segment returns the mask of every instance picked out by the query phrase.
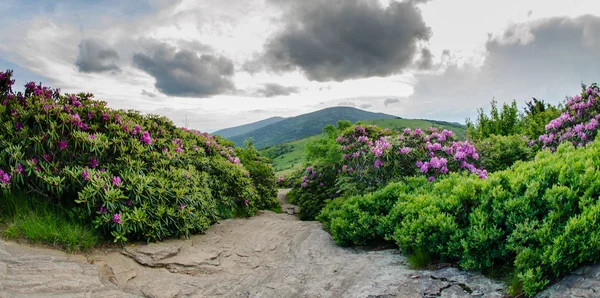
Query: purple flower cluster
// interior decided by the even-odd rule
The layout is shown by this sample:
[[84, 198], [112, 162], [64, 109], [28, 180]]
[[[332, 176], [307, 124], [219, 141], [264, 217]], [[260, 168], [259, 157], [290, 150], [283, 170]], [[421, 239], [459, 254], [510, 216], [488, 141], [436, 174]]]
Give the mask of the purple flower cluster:
[[153, 142], [152, 138], [151, 137], [149, 132], [148, 131], [144, 131], [140, 137], [140, 141], [145, 144], [147, 145], [151, 145]]
[[305, 188], [311, 184], [313, 182], [317, 182], [318, 178], [322, 176], [322, 174], [317, 172], [314, 168], [309, 166], [305, 169], [306, 173], [302, 178], [301, 188]]
[[116, 212], [113, 216], [113, 222], [117, 223], [118, 224], [122, 224], [122, 221], [121, 214], [117, 213]]
[[9, 173], [5, 172], [1, 169], [0, 170], [0, 186], [9, 186], [11, 181], [12, 176]]
[[94, 156], [89, 162], [88, 166], [91, 168], [95, 168], [98, 167], [99, 164], [96, 158]]
[[[355, 174], [358, 180], [371, 180], [377, 183], [385, 183], [388, 170], [398, 169], [406, 175], [413, 175], [419, 173], [432, 177], [446, 174], [452, 171], [467, 170], [483, 178], [487, 177], [487, 172], [476, 167], [474, 163], [479, 157], [473, 145], [468, 142], [457, 142], [453, 141], [454, 134], [448, 130], [440, 131], [432, 127], [425, 132], [418, 128], [414, 130], [407, 128], [400, 133], [396, 133], [371, 127], [356, 126], [353, 131], [340, 136], [336, 140], [341, 146], [344, 163], [338, 173]], [[374, 172], [370, 169], [381, 169], [385, 167], [386, 171], [380, 172]], [[379, 173], [380, 178], [373, 178], [374, 173]], [[411, 165], [416, 165], [415, 171], [410, 170]]]
[[141, 127], [139, 125], [135, 125], [133, 131], [132, 129], [132, 134], [135, 135], [136, 135], [141, 132]]
[[371, 146], [371, 151], [376, 157], [380, 157], [382, 156], [384, 151], [392, 146], [391, 145], [384, 137], [381, 137], [379, 140], [375, 141], [375, 144], [372, 148]]
[[562, 113], [559, 117], [550, 121], [546, 126], [546, 134], [539, 136], [538, 140], [543, 148], [549, 148], [554, 152], [558, 144], [564, 141], [570, 142], [575, 146], [582, 146], [593, 141], [596, 137], [599, 126], [600, 114], [600, 94], [598, 85], [594, 84], [589, 87], [584, 87], [582, 93], [568, 98], [566, 105], [566, 111]]
[[63, 150], [67, 149], [68, 145], [66, 141], [65, 140], [61, 140], [59, 143], [59, 145], [58, 145], [60, 150]]
[[122, 183], [122, 181], [120, 177], [118, 176], [114, 176], [112, 179], [112, 183], [114, 187], [120, 187], [120, 186]]

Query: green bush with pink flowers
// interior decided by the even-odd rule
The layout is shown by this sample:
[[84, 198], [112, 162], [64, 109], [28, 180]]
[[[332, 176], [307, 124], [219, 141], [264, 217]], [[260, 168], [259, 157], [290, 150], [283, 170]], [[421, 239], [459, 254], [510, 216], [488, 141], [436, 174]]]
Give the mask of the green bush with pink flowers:
[[[531, 141], [523, 135], [509, 133], [502, 135], [502, 130], [489, 130], [499, 125], [488, 121], [486, 126], [478, 130], [478, 163], [495, 170], [485, 179], [465, 173], [452, 173], [438, 179], [427, 179], [428, 174], [416, 172], [411, 164], [415, 159], [422, 166], [424, 157], [431, 153], [429, 143], [425, 146], [427, 154], [419, 151], [419, 140], [431, 142], [432, 138], [416, 137], [388, 141], [390, 146], [384, 144], [392, 133], [376, 128], [357, 127], [341, 136], [338, 141], [347, 152], [359, 152], [363, 159], [345, 154], [345, 166], [340, 173], [340, 177], [352, 177], [347, 180], [368, 185], [381, 185], [386, 179], [393, 182], [371, 191], [338, 197], [326, 203], [317, 217], [339, 245], [371, 245], [386, 241], [394, 243], [405, 254], [425, 255], [435, 261], [452, 263], [464, 269], [487, 272], [506, 272], [511, 279], [509, 291], [514, 296], [533, 296], [552, 282], [582, 265], [600, 261], [600, 140], [598, 136], [600, 113], [600, 90], [596, 83], [582, 88], [581, 92], [567, 99], [564, 109], [557, 113], [541, 114], [544, 118], [553, 114], [559, 115], [545, 126], [546, 133]], [[409, 145], [407, 152], [417, 154], [411, 161], [406, 153], [403, 158], [385, 159], [386, 151], [392, 153], [406, 141], [416, 141], [416, 145]], [[532, 118], [532, 126], [523, 131], [539, 131], [539, 118]], [[304, 188], [314, 192], [311, 178]], [[443, 149], [432, 152], [437, 156], [448, 151]], [[385, 148], [378, 159], [376, 148]], [[378, 165], [371, 165], [375, 157], [382, 162]], [[380, 140], [371, 146], [369, 139]], [[393, 177], [405, 177], [396, 182]], [[456, 150], [453, 160], [457, 161]]]
[[[0, 72], [0, 190], [6, 192], [26, 192], [72, 210], [80, 217], [92, 223], [106, 235], [112, 235], [115, 241], [140, 240], [152, 241], [204, 232], [212, 223], [222, 218], [253, 215], [259, 209], [276, 205], [272, 168], [254, 165], [249, 169], [237, 155], [232, 143], [195, 130], [177, 127], [165, 117], [154, 115], [143, 115], [135, 111], [114, 110], [108, 107], [106, 102], [95, 100], [91, 94], [61, 94], [59, 90], [32, 83], [26, 84], [24, 92], [13, 92], [12, 71]], [[265, 163], [255, 155], [238, 150], [250, 162]]]
[[477, 166], [478, 154], [474, 146], [468, 141], [457, 141], [452, 131], [431, 128], [427, 131], [407, 128], [403, 131], [395, 131], [371, 125], [365, 126], [358, 124], [353, 126], [340, 123], [337, 128], [330, 126], [325, 128], [328, 137], [307, 145], [309, 161], [312, 157], [313, 162], [305, 171], [296, 188], [290, 193], [300, 208], [299, 214], [302, 219], [314, 219], [328, 201], [340, 196], [361, 195], [381, 188], [391, 182], [398, 181], [415, 176], [423, 176], [430, 182], [454, 172], [466, 172], [483, 179], [487, 177], [487, 171]]

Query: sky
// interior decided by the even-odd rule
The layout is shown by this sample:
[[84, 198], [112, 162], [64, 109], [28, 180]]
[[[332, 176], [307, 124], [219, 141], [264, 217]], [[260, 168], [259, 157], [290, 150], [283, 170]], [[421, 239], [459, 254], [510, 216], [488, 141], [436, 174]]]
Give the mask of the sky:
[[116, 109], [134, 109], [146, 113], [167, 116], [178, 125], [210, 132], [275, 116], [289, 117], [334, 106], [347, 106], [409, 118], [423, 118], [464, 123], [466, 118], [475, 118], [478, 108], [488, 109], [491, 99], [503, 103], [515, 100], [522, 106], [534, 97], [556, 105], [580, 90], [581, 83], [589, 84], [600, 80], [600, 0], [549, 1], [545, 0], [262, 0], [103, 0], [1, 0], [0, 8], [0, 69], [13, 69], [19, 86], [31, 81], [40, 82], [68, 93], [89, 92]]

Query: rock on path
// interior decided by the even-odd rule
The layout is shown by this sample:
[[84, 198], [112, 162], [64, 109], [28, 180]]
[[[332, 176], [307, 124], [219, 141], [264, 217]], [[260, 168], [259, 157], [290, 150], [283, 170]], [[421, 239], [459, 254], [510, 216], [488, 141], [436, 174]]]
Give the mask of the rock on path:
[[137, 296], [119, 290], [115, 285], [101, 278], [98, 266], [88, 264], [84, 256], [66, 254], [55, 250], [29, 247], [12, 243], [3, 243], [0, 239], [0, 297], [4, 298], [31, 297], [99, 297], [107, 298], [112, 297], [133, 297]]
[[70, 255], [48, 249], [36, 248], [0, 241], [0, 297], [253, 297], [467, 297], [503, 297], [505, 285], [476, 274], [449, 267], [434, 271], [409, 269], [405, 264], [406, 259], [395, 250], [367, 251], [337, 246], [317, 222], [304, 222], [289, 214], [296, 211], [281, 194], [282, 214], [264, 211], [254, 218], [225, 220], [209, 229], [205, 235], [196, 235], [187, 240], [170, 240], [158, 243], [129, 246], [123, 249], [101, 249], [88, 256]]

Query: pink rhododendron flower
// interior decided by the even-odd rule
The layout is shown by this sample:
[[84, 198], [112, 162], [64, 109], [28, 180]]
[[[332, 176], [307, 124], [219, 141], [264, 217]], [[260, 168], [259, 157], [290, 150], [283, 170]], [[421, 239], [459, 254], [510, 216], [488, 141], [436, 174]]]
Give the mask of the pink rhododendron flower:
[[59, 143], [59, 148], [60, 150], [64, 150], [67, 149], [68, 145], [66, 141], [65, 140], [61, 140]]
[[141, 136], [140, 139], [141, 142], [147, 145], [151, 145], [153, 142], [151, 137], [148, 131], [144, 131]]
[[113, 221], [118, 224], [122, 224], [122, 222], [121, 215], [119, 213], [115, 213], [113, 216]]
[[0, 183], [6, 185], [10, 185], [10, 181], [12, 177], [12, 176], [0, 169]]
[[91, 168], [95, 168], [99, 165], [98, 162], [95, 157], [91, 159], [89, 163], [89, 167]]
[[120, 186], [122, 183], [121, 178], [118, 176], [114, 176], [112, 180], [112, 183], [114, 187], [120, 187]]

